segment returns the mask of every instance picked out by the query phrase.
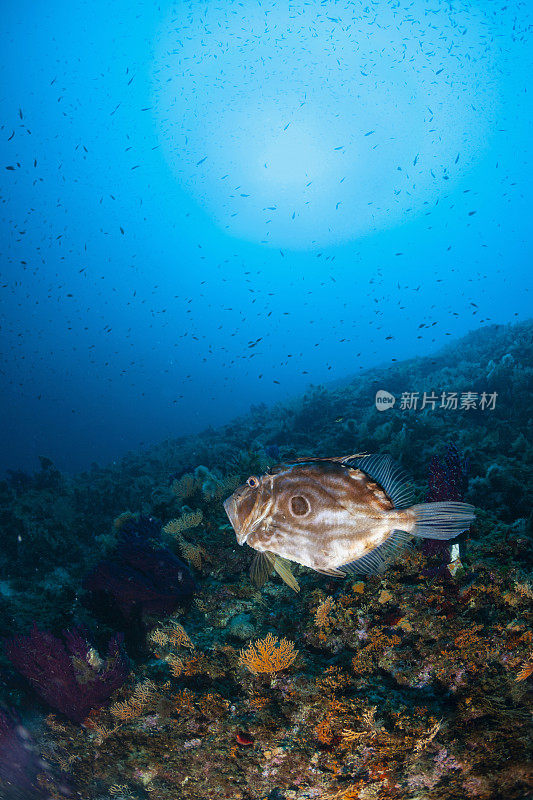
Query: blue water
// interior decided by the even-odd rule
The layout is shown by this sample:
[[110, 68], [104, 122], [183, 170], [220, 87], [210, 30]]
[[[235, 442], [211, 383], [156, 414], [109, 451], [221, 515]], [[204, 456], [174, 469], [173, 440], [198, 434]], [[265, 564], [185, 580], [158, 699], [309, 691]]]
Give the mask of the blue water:
[[127, 450], [224, 422], [260, 402], [270, 403], [300, 394], [309, 385], [339, 379], [370, 367], [429, 353], [468, 331], [493, 322], [505, 323], [531, 317], [532, 100], [531, 4], [518, 2], [314, 2], [299, 4], [259, 1], [150, 3], [4, 0], [1, 13], [0, 182], [0, 412], [1, 468], [34, 470], [42, 453], [67, 472], [118, 458]]

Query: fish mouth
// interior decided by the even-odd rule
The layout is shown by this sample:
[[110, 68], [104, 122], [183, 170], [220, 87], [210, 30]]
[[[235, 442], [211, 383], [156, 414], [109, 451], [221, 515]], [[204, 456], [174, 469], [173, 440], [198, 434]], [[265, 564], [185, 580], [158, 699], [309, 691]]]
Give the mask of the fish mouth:
[[235, 532], [238, 543], [241, 545], [245, 542], [247, 537], [246, 532], [243, 532], [242, 527], [239, 522], [237, 512], [237, 504], [234, 495], [232, 495], [226, 499], [223, 504], [224, 509]]

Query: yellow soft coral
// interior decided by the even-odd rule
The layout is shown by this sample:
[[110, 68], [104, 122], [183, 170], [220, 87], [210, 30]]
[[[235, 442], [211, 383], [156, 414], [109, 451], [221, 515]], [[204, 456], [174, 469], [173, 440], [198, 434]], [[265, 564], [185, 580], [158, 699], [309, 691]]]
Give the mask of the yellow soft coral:
[[204, 561], [210, 560], [207, 552], [201, 545], [194, 545], [181, 538], [179, 542], [180, 551], [184, 558], [190, 562], [197, 570], [200, 570]]
[[156, 691], [156, 686], [154, 682], [150, 680], [145, 680], [144, 682], [137, 684], [131, 697], [125, 701], [121, 702], [116, 702], [110, 706], [110, 711], [116, 718], [124, 721], [128, 721], [136, 717], [140, 716], [148, 702], [152, 699]]
[[186, 473], [179, 478], [174, 480], [171, 486], [171, 490], [178, 500], [182, 500], [189, 497], [201, 488], [201, 480], [190, 473]]
[[239, 475], [231, 475], [221, 476], [211, 473], [202, 484], [202, 495], [204, 500], [208, 501], [219, 500], [232, 493], [242, 482]]
[[183, 627], [178, 623], [174, 621], [168, 634], [168, 638], [172, 645], [180, 647], [180, 646], [185, 647], [190, 649], [194, 649], [194, 644]]
[[197, 526], [202, 522], [203, 516], [203, 512], [200, 510], [190, 512], [186, 512], [181, 516], [170, 521], [163, 527], [164, 532], [173, 536], [179, 540], [183, 531], [184, 531]]
[[298, 654], [294, 647], [293, 643], [285, 638], [279, 640], [278, 637], [269, 633], [264, 639], [258, 640], [255, 644], [251, 644], [240, 652], [240, 662], [243, 666], [247, 667], [249, 671], [255, 674], [264, 673], [273, 673], [285, 669], [293, 664]]

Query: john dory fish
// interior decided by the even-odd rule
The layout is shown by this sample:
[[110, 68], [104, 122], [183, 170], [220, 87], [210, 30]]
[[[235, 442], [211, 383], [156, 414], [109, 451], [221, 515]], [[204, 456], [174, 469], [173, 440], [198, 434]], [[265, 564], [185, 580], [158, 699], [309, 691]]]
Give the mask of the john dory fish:
[[245, 543], [258, 552], [251, 574], [259, 584], [273, 568], [295, 591], [300, 588], [282, 558], [311, 568], [321, 573], [341, 577], [348, 573], [367, 573], [381, 571], [395, 556], [399, 547], [413, 536], [442, 540], [451, 539], [467, 529], [474, 518], [474, 507], [466, 503], [450, 501], [413, 505], [408, 476], [388, 455], [354, 455], [341, 457], [308, 459], [277, 466], [261, 477], [252, 476], [225, 501], [224, 507], [241, 546]]

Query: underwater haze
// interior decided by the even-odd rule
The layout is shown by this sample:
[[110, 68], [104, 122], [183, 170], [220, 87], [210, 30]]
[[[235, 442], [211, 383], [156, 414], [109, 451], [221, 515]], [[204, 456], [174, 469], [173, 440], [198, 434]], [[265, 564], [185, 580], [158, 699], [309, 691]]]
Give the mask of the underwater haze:
[[200, 0], [165, 2], [0, 0], [0, 800], [530, 800], [533, 796], [533, 475], [532, 150], [533, 3], [513, 0]]
[[1, 469], [34, 470], [43, 454], [63, 470], [74, 471], [116, 459], [128, 450], [225, 422], [254, 405], [293, 398], [310, 386], [356, 374], [367, 368], [433, 352], [454, 338], [488, 324], [516, 321], [531, 315], [532, 97], [531, 5], [526, 2], [241, 2], [12, 2], [2, 3], [0, 126], [1, 349], [0, 354]]

